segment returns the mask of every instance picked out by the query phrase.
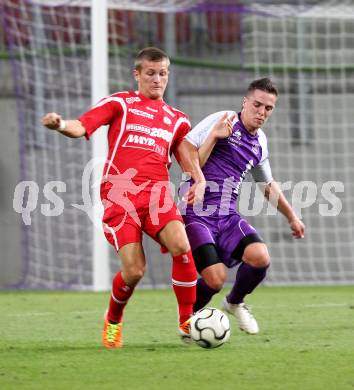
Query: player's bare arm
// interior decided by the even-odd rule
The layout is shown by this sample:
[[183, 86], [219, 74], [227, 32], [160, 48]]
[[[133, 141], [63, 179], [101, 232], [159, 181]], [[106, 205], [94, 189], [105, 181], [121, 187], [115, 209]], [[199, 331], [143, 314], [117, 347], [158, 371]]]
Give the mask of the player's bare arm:
[[298, 239], [304, 238], [305, 226], [295, 213], [291, 206], [286, 199], [279, 186], [279, 185], [274, 181], [264, 186], [264, 195], [271, 203], [274, 206], [287, 218], [289, 225], [292, 231], [293, 236]]
[[70, 138], [77, 138], [81, 137], [85, 135], [86, 131], [84, 127], [79, 120], [63, 120], [59, 114], [53, 112], [47, 114], [43, 117], [41, 121], [42, 125], [46, 127], [51, 130], [55, 130]]
[[229, 116], [227, 111], [214, 125], [208, 136], [206, 140], [203, 144], [199, 149], [198, 153], [199, 157], [200, 166], [203, 167], [208, 159], [218, 139], [228, 138], [232, 133], [233, 122], [237, 114], [233, 114]]
[[192, 203], [202, 202], [205, 190], [205, 180], [204, 175], [201, 169], [199, 164], [199, 160], [198, 149], [193, 145], [186, 140], [184, 140], [178, 145], [177, 151], [179, 158], [179, 162], [183, 171], [190, 173], [194, 181], [193, 185], [185, 196], [188, 204], [194, 204]]

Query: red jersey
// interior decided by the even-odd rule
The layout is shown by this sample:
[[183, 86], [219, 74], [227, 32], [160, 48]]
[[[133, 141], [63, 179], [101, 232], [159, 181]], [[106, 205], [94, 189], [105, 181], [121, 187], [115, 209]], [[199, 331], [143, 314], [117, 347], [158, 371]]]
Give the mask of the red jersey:
[[90, 137], [96, 129], [103, 125], [109, 125], [108, 138], [109, 151], [104, 173], [104, 177], [117, 174], [117, 168], [121, 174], [129, 168], [134, 168], [137, 172], [133, 179], [136, 184], [143, 183], [148, 181], [152, 184], [158, 181], [168, 181], [168, 171], [171, 161], [170, 154], [175, 152], [177, 147], [191, 128], [190, 122], [185, 114], [168, 105], [162, 100], [152, 100], [137, 92], [129, 91], [116, 93], [103, 99], [95, 106], [79, 118], [86, 131], [86, 139]]

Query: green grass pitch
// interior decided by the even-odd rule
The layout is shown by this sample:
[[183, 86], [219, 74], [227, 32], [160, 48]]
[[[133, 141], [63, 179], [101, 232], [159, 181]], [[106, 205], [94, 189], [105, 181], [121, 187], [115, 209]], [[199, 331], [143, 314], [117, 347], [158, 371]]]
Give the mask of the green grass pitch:
[[[259, 288], [248, 300], [260, 325], [261, 333], [255, 336], [246, 335], [238, 329], [231, 317], [232, 334], [229, 342], [219, 349], [205, 350], [195, 345], [191, 346], [182, 345], [177, 336], [175, 299], [172, 290], [137, 290], [126, 310], [124, 332], [124, 348], [119, 350], [106, 350], [101, 347], [102, 316], [109, 298], [109, 293], [53, 292], [0, 292], [0, 390], [55, 389], [148, 389], [186, 390], [195, 389], [234, 389], [335, 390], [354, 389], [354, 286], [338, 287], [275, 288], [267, 287]], [[218, 308], [224, 294], [218, 294], [210, 305]]]

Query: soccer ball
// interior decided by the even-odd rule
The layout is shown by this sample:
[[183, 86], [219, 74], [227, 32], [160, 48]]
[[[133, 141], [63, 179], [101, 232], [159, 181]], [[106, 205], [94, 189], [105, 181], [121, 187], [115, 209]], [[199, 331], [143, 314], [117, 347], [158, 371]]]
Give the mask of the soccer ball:
[[225, 343], [230, 337], [230, 325], [228, 317], [221, 311], [215, 308], [205, 307], [197, 312], [192, 316], [190, 326], [191, 338], [200, 346], [204, 348], [214, 348], [219, 347]]

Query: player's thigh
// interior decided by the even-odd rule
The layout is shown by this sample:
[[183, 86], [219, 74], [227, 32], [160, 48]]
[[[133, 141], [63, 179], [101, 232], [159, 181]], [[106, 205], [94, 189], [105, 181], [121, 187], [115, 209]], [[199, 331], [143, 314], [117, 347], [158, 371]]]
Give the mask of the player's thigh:
[[186, 232], [183, 224], [181, 220], [171, 220], [158, 232], [157, 237], [160, 243], [167, 248], [169, 252], [173, 255], [177, 255], [185, 253], [190, 249], [190, 247]]
[[254, 267], [265, 267], [269, 266], [270, 262], [270, 258], [269, 253], [267, 247], [264, 243], [260, 242], [253, 242], [251, 243], [245, 247], [242, 259], [244, 262]]
[[144, 275], [146, 262], [142, 244], [141, 242], [133, 242], [125, 245], [119, 249], [118, 253], [120, 257], [122, 265], [122, 274], [123, 278], [128, 285], [134, 284], [138, 282]]

